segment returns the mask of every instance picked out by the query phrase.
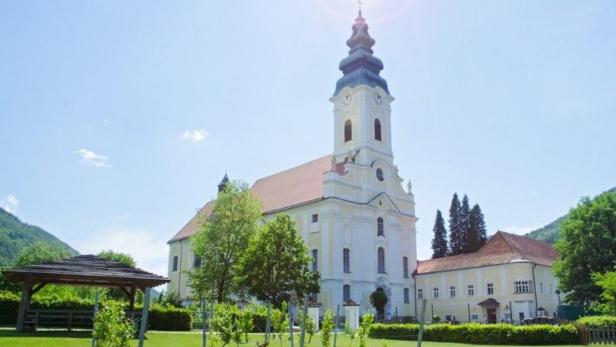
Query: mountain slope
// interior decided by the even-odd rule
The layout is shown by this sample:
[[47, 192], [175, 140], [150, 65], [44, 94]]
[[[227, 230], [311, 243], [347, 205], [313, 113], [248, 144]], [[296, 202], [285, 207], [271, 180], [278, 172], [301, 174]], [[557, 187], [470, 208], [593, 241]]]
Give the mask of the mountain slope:
[[[533, 239], [545, 241], [550, 243], [554, 243], [558, 240], [560, 233], [560, 224], [568, 217], [568, 213], [543, 227], [533, 231], [525, 235], [525, 236]], [[615, 187], [607, 191], [610, 192], [616, 192], [616, 187]]]
[[21, 222], [18, 218], [0, 207], [0, 267], [10, 265], [22, 249], [31, 245], [37, 242], [43, 242], [66, 249], [72, 254], [77, 255], [78, 252], [48, 232], [38, 227]]

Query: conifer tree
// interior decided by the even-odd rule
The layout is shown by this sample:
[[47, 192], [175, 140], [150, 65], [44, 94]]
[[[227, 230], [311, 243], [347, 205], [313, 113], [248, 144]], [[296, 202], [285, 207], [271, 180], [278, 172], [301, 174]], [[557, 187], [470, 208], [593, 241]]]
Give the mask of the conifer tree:
[[450, 234], [449, 241], [450, 255], [454, 255], [461, 254], [463, 250], [462, 248], [463, 244], [463, 238], [461, 224], [461, 205], [457, 193], [454, 193], [451, 203], [449, 211], [449, 230]]
[[462, 200], [462, 203], [460, 211], [460, 222], [461, 238], [462, 242], [461, 247], [463, 253], [473, 252], [471, 245], [470, 227], [470, 205], [469, 200], [467, 195], [465, 194]]
[[447, 232], [442, 214], [440, 210], [437, 210], [434, 227], [433, 229], [434, 235], [432, 242], [433, 255], [432, 258], [440, 258], [446, 256], [448, 252], [447, 236]]
[[468, 237], [469, 242], [468, 245], [468, 251], [472, 252], [476, 251], [484, 245], [487, 240], [486, 232], [486, 228], [483, 214], [478, 204], [475, 204], [470, 212], [470, 225]]

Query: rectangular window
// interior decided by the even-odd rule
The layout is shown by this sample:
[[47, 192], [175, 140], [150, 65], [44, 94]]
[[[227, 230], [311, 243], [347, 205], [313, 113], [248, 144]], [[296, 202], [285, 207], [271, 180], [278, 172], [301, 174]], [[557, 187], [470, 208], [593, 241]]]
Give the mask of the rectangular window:
[[409, 288], [404, 288], [404, 292], [403, 290], [404, 296], [404, 303], [407, 304], [408, 304], [410, 300], [409, 299]]
[[408, 258], [408, 257], [404, 256], [406, 257], [403, 257], [403, 277], [405, 278], [409, 278]]
[[422, 298], [423, 300], [423, 290], [421, 289], [417, 289], [417, 299], [421, 300]]
[[518, 294], [531, 293], [533, 292], [532, 287], [532, 281], [514, 281], [514, 294]]
[[472, 314], [471, 316], [471, 320], [474, 321], [478, 321], [478, 314]]
[[343, 303], [344, 303], [348, 302], [351, 298], [351, 290], [350, 285], [343, 285]]
[[194, 257], [193, 266], [195, 268], [199, 268], [201, 265], [201, 257], [197, 256]]
[[344, 273], [350, 273], [350, 251], [348, 248], [344, 248], [343, 251], [343, 269]]
[[544, 283], [540, 282], [540, 293], [543, 294], [544, 293], [543, 284]]
[[313, 249], [312, 252], [312, 271], [314, 272], [318, 272], [318, 251], [317, 249]]
[[319, 215], [316, 213], [314, 214], [312, 214], [311, 218], [311, 222], [313, 223], [317, 223], [319, 219]]
[[456, 294], [456, 291], [455, 286], [450, 286], [450, 296], [451, 298], [455, 298]]
[[474, 285], [468, 285], [467, 288], [467, 295], [470, 296], [474, 296]]
[[488, 283], [487, 286], [487, 294], [489, 295], [493, 295], [494, 293], [494, 287], [493, 283]]
[[174, 272], [178, 270], [178, 256], [174, 256], [173, 258], [172, 271]]
[[437, 287], [433, 288], [433, 297], [436, 298], [434, 299], [439, 298], [439, 291]]

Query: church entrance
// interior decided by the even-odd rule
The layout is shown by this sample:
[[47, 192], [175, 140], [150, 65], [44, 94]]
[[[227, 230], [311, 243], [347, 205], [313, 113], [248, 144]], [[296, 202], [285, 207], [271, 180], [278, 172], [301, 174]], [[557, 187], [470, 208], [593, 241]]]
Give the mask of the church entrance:
[[496, 323], [497, 319], [496, 308], [488, 308], [487, 311], [487, 319], [488, 323]]

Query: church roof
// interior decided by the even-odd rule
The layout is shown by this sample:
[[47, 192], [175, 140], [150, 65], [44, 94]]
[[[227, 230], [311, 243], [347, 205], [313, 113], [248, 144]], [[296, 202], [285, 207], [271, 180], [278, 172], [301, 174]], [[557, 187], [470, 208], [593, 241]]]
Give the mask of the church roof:
[[499, 230], [489, 241], [476, 252], [421, 261], [418, 262], [416, 274], [424, 274], [436, 272], [448, 271], [519, 262], [531, 262], [539, 265], [552, 266], [557, 257], [555, 249], [549, 244], [545, 242], [531, 239], [526, 237], [507, 233]]
[[353, 87], [363, 84], [374, 87], [379, 86], [389, 94], [387, 83], [379, 74], [383, 68], [383, 64], [381, 60], [373, 55], [372, 47], [375, 45], [375, 39], [371, 38], [368, 32], [368, 26], [360, 11], [352, 28], [353, 32], [351, 37], [347, 42], [347, 46], [350, 47], [349, 55], [340, 62], [339, 69], [343, 72], [343, 76], [337, 81], [336, 88], [334, 95], [336, 95], [346, 86]]
[[[337, 165], [332, 169], [332, 155], [328, 155], [317, 159], [275, 174], [260, 179], [255, 182], [251, 188], [253, 194], [262, 204], [262, 210], [264, 214], [274, 213], [283, 210], [322, 199], [324, 195], [323, 177], [326, 172], [333, 170], [341, 172], [342, 168]], [[197, 213], [169, 242], [177, 241], [188, 238], [196, 232], [202, 220], [211, 214], [214, 206], [213, 200], [205, 204]]]

